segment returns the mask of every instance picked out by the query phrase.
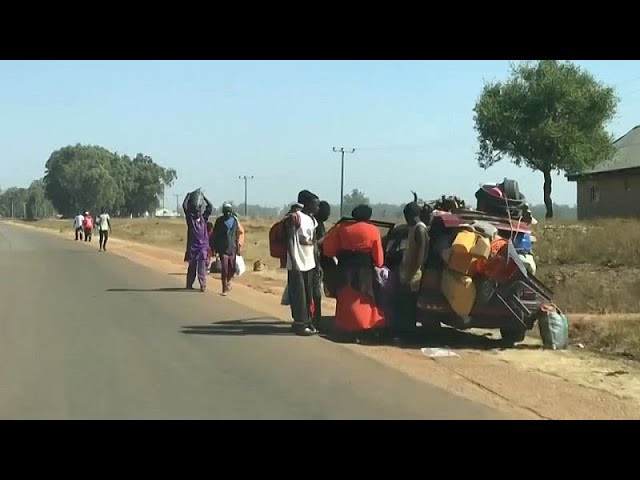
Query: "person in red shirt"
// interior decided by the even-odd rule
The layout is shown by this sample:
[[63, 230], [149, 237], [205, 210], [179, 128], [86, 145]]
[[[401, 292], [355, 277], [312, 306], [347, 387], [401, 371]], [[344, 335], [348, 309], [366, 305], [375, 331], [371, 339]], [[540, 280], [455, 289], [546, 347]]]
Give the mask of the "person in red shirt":
[[340, 223], [327, 232], [323, 242], [323, 255], [338, 258], [337, 273], [337, 298], [334, 336], [342, 340], [355, 341], [369, 337], [373, 332], [380, 331], [386, 324], [382, 309], [376, 302], [374, 287], [376, 280], [375, 267], [381, 268], [384, 262], [381, 235], [377, 227], [367, 221], [371, 219], [372, 210], [369, 206], [361, 205], [352, 210], [353, 221]]
[[91, 242], [92, 236], [92, 232], [94, 228], [94, 220], [92, 216], [91, 217], [90, 212], [86, 211], [84, 214], [83, 226], [85, 238], [85, 242]]

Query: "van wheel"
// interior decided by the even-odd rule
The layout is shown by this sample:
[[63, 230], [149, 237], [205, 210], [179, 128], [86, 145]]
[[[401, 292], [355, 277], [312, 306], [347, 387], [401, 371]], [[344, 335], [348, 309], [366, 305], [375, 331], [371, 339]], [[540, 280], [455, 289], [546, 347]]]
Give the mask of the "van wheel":
[[509, 347], [513, 347], [517, 343], [521, 342], [525, 339], [526, 335], [526, 330], [523, 328], [501, 328], [500, 330], [502, 342]]

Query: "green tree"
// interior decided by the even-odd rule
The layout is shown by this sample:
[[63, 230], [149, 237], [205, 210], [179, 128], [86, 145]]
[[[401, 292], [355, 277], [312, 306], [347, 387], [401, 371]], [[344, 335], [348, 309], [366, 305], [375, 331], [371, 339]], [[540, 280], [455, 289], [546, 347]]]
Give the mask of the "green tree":
[[46, 192], [45, 185], [43, 180], [34, 180], [27, 190], [26, 207], [27, 219], [35, 219], [44, 217], [53, 213], [53, 206], [46, 196]]
[[62, 148], [53, 152], [46, 163], [46, 173], [44, 180], [46, 195], [58, 211], [66, 216], [71, 216], [80, 210], [98, 211], [102, 206], [114, 212], [140, 214], [146, 211], [154, 211], [159, 203], [159, 196], [163, 191], [164, 186], [171, 186], [177, 177], [175, 170], [164, 168], [154, 163], [151, 157], [141, 154], [132, 159], [125, 155], [119, 155], [99, 146], [85, 146], [80, 144]]
[[507, 81], [490, 83], [485, 86], [474, 108], [474, 119], [479, 141], [478, 164], [485, 169], [506, 157], [519, 166], [524, 165], [544, 175], [544, 200], [547, 218], [553, 218], [552, 187], [551, 172], [579, 173], [611, 158], [615, 152], [612, 136], [606, 131], [605, 126], [614, 116], [618, 102], [614, 90], [596, 81], [593, 76], [572, 63], [553, 60], [545, 60], [537, 62], [524, 62], [511, 68], [511, 75]]
[[369, 198], [361, 191], [357, 189], [353, 189], [351, 193], [345, 195], [343, 201], [343, 214], [349, 216], [354, 208], [359, 205], [364, 204], [369, 204], [370, 202]]
[[170, 169], [166, 169], [154, 163], [151, 157], [139, 153], [130, 163], [129, 177], [131, 180], [127, 186], [128, 192], [128, 197], [126, 206], [128, 213], [140, 214], [146, 211], [152, 212], [156, 210], [160, 204], [160, 199], [166, 186], [170, 187], [177, 178], [176, 170]]
[[13, 216], [19, 218], [24, 216], [24, 206], [27, 200], [27, 189], [15, 187], [11, 187], [4, 191], [0, 197], [0, 212], [4, 217], [9, 217]]
[[87, 210], [94, 211], [102, 205], [111, 207], [117, 202], [118, 184], [111, 174], [115, 155], [103, 147], [95, 146], [84, 146], [79, 144], [75, 146], [68, 146], [53, 152], [46, 163], [46, 174], [44, 178], [47, 196], [57, 210], [65, 216], [73, 216], [78, 210]]

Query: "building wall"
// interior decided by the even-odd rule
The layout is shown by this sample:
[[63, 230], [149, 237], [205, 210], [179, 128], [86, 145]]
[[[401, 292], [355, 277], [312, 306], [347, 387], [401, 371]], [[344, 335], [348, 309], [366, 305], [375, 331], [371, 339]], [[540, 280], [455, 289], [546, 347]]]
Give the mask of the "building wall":
[[610, 174], [577, 180], [577, 194], [578, 220], [586, 220], [595, 218], [628, 217], [640, 217], [640, 173], [628, 173]]

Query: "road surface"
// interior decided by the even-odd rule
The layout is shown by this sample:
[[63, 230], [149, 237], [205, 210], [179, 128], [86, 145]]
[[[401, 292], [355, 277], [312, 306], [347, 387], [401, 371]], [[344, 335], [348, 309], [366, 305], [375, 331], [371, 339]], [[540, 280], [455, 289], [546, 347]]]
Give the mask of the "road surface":
[[99, 253], [97, 242], [87, 245], [57, 236], [0, 222], [0, 419], [451, 419], [501, 418], [498, 413], [411, 378], [321, 338], [300, 338], [289, 334], [289, 325], [212, 293], [189, 292], [178, 288], [184, 276], [170, 276], [142, 267], [112, 253]]

